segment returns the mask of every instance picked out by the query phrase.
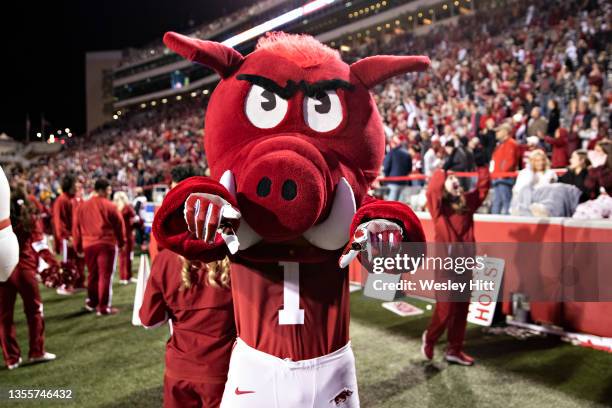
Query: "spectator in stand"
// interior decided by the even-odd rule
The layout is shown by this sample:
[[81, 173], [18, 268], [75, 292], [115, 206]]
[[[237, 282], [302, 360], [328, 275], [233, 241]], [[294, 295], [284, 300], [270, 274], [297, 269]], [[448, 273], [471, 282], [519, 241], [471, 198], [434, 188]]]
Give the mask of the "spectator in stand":
[[[544, 150], [538, 149], [531, 152], [529, 159], [530, 165], [526, 168], [521, 170], [518, 175], [513, 190], [510, 213], [513, 215], [534, 215], [531, 207], [534, 202], [534, 190], [552, 183], [556, 182], [557, 178], [556, 173], [550, 169], [550, 163]], [[576, 204], [579, 202], [576, 197]]]
[[85, 261], [89, 270], [88, 281], [88, 295], [85, 305], [85, 309], [90, 312], [97, 311], [98, 316], [115, 314], [120, 311], [112, 306], [112, 280], [118, 249], [122, 249], [125, 244], [123, 217], [109, 199], [112, 191], [109, 182], [105, 179], [99, 179], [95, 181], [93, 197], [79, 206], [73, 229], [73, 234], [76, 250], [80, 253], [84, 253]]
[[572, 153], [569, 162], [569, 166], [564, 174], [559, 177], [558, 182], [572, 185], [578, 188], [582, 193], [579, 200], [581, 203], [589, 199], [589, 192], [585, 185], [585, 181], [588, 174], [588, 168], [590, 164], [587, 156], [587, 152], [583, 150], [577, 150]]
[[[412, 159], [398, 136], [393, 136], [390, 146], [390, 150], [386, 155], [383, 163], [384, 173], [385, 177], [395, 177], [406, 176], [410, 174], [412, 170]], [[389, 190], [387, 200], [398, 201], [403, 190], [410, 182], [408, 181], [392, 181], [387, 183]]]
[[549, 99], [547, 104], [548, 112], [548, 117], [547, 124], [546, 135], [554, 135], [556, 131], [560, 125], [560, 110], [558, 106], [558, 102], [554, 99]]
[[495, 123], [494, 119], [491, 118], [486, 121], [486, 126], [480, 133], [479, 139], [483, 149], [484, 159], [487, 164], [491, 161], [493, 152], [494, 152], [496, 144], [496, 140]]
[[431, 176], [436, 169], [441, 168], [444, 162], [443, 160], [444, 156], [444, 151], [439, 140], [437, 138], [431, 142], [431, 146], [426, 152], [423, 159], [423, 169], [426, 176]]
[[588, 175], [585, 181], [585, 186], [589, 191], [590, 196], [593, 200], [602, 194], [612, 195], [612, 142], [606, 140], [598, 142], [594, 150], [590, 152], [589, 157], [592, 166], [589, 170]]
[[604, 139], [604, 135], [601, 131], [598, 117], [593, 117], [590, 122], [589, 128], [579, 131], [578, 134], [582, 141], [582, 145], [584, 149], [589, 150], [594, 150], [596, 145], [599, 141]]
[[11, 194], [10, 219], [19, 244], [19, 261], [8, 280], [0, 283], [0, 341], [5, 362], [9, 370], [17, 368], [22, 362], [21, 352], [17, 341], [14, 320], [14, 310], [17, 293], [21, 296], [28, 326], [29, 336], [29, 362], [51, 361], [57, 357], [53, 354], [45, 351], [44, 342], [44, 329], [43, 306], [38, 287], [37, 273], [39, 257], [43, 259], [51, 268], [59, 268], [58, 264], [48, 247], [42, 233], [42, 227], [35, 207], [28, 199], [26, 192], [18, 188]]
[[137, 279], [132, 277], [132, 267], [134, 240], [134, 227], [140, 222], [136, 215], [129, 202], [129, 199], [126, 193], [122, 191], [119, 191], [114, 194], [113, 201], [118, 210], [121, 214], [123, 219], [124, 225], [125, 244], [121, 250], [119, 256], [120, 284], [125, 285], [132, 283], [136, 283]]
[[[496, 137], [498, 144], [493, 154], [492, 158], [491, 167], [494, 173], [499, 172], [512, 172], [517, 171], [519, 150], [516, 141], [510, 136], [511, 128], [509, 124], [502, 124], [496, 131]], [[509, 214], [509, 210], [512, 197], [512, 188], [514, 184], [514, 177], [504, 177], [495, 179], [493, 181], [494, 194], [491, 213], [496, 214]]]
[[71, 295], [76, 287], [80, 288], [84, 288], [84, 269], [78, 270], [76, 265], [83, 265], [78, 260], [77, 252], [74, 249], [72, 233], [74, 201], [76, 190], [75, 178], [71, 175], [65, 175], [61, 182], [62, 194], [54, 201], [52, 212], [53, 225], [56, 251], [62, 256], [62, 268], [76, 268], [76, 276], [75, 287], [66, 287], [64, 284], [57, 289], [57, 293], [61, 295]]
[[[546, 136], [542, 139], [552, 147], [552, 152], [551, 167], [557, 169], [562, 168], [568, 165], [568, 131], [564, 128], [557, 128], [554, 134], [554, 137]], [[538, 136], [542, 136], [541, 134]]]
[[546, 119], [541, 116], [541, 111], [539, 107], [534, 107], [531, 111], [531, 117], [528, 123], [527, 130], [527, 137], [532, 136], [537, 136], [546, 132], [548, 127], [548, 123]]

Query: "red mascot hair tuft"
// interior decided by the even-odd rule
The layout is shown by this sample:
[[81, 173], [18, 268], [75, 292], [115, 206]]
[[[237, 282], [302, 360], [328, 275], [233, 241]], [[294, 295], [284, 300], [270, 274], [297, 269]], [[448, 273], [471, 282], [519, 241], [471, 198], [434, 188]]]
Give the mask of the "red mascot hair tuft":
[[289, 34], [282, 32], [270, 32], [258, 40], [256, 47], [257, 50], [267, 50], [279, 56], [292, 61], [302, 68], [310, 68], [322, 65], [331, 60], [341, 60], [338, 51], [326, 46], [311, 36], [302, 34]]

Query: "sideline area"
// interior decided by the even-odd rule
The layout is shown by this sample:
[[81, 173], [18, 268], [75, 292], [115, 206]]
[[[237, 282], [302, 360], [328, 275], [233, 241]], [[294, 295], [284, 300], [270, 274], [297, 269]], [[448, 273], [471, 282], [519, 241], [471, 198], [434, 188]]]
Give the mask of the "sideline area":
[[[436, 349], [436, 358], [433, 364], [424, 363], [419, 354], [420, 336], [429, 320], [430, 312], [414, 317], [401, 318], [382, 308], [379, 301], [366, 298], [358, 291], [351, 296], [351, 335], [356, 357], [362, 407], [370, 408], [403, 408], [414, 405], [436, 407], [471, 407], [475, 406], [500, 407], [524, 406], [589, 407], [610, 406], [612, 402], [612, 354], [574, 346], [559, 341], [556, 336], [518, 340], [505, 335], [493, 336], [484, 334], [480, 327], [469, 326], [466, 350], [477, 359], [477, 365], [472, 368], [449, 366], [441, 361], [444, 343]], [[113, 304], [122, 310], [119, 315], [101, 318], [84, 312], [82, 308], [85, 293], [64, 298], [47, 289], [42, 289], [46, 327], [47, 349], [59, 356], [54, 363], [23, 366], [13, 372], [0, 368], [0, 385], [1, 389], [25, 387], [31, 389], [38, 383], [48, 388], [72, 388], [75, 399], [70, 403], [65, 401], [1, 402], [1, 406], [48, 407], [148, 407], [161, 405], [164, 349], [168, 333], [166, 327], [148, 331], [130, 324], [135, 285], [121, 286], [114, 283]], [[21, 302], [17, 303], [15, 314], [19, 341], [23, 352], [27, 353], [27, 330]], [[423, 307], [421, 303], [411, 299], [407, 301]]]

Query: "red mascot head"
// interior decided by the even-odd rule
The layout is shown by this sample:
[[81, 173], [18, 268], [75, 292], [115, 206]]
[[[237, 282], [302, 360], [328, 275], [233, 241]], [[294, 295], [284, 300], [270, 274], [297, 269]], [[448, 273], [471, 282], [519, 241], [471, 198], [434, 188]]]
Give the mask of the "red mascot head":
[[212, 176], [235, 193], [242, 219], [251, 233], [268, 242], [287, 242], [301, 237], [326, 250], [337, 249], [346, 243], [353, 214], [365, 196], [369, 185], [377, 177], [384, 153], [385, 139], [381, 120], [369, 89], [394, 75], [426, 69], [431, 61], [425, 56], [377, 56], [366, 58], [349, 65], [342, 61], [338, 53], [309, 36], [273, 33], [259, 40], [254, 52], [245, 57], [233, 49], [218, 43], [193, 39], [174, 33], [166, 33], [164, 43], [185, 58], [212, 68], [222, 78], [211, 97], [205, 117], [205, 148]]

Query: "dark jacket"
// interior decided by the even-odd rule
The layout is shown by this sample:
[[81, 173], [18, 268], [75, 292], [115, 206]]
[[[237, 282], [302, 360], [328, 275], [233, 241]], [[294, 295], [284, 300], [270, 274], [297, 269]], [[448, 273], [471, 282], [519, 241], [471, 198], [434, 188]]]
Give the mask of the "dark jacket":
[[567, 172], [562, 175], [557, 180], [562, 183], [573, 185], [582, 191], [579, 202], [583, 202], [589, 200], [589, 191], [585, 185], [585, 181], [588, 174], [588, 170], [584, 169], [578, 174], [574, 173], [571, 169], [567, 168]]
[[[390, 177], [405, 176], [410, 174], [412, 170], [412, 159], [408, 151], [402, 147], [397, 147], [390, 150], [385, 156], [383, 164], [383, 169], [385, 177]], [[395, 182], [388, 182], [390, 184], [406, 185], [410, 183], [406, 181], [399, 181]]]
[[469, 170], [469, 162], [468, 157], [466, 153], [462, 147], [456, 147], [451, 154], [447, 159], [444, 164], [443, 168], [446, 172], [447, 170], [460, 172]]

